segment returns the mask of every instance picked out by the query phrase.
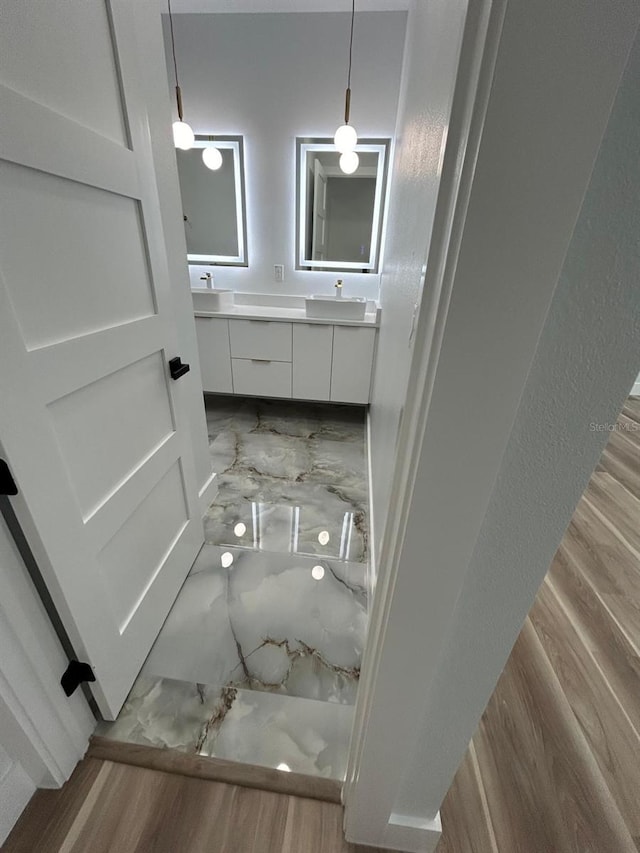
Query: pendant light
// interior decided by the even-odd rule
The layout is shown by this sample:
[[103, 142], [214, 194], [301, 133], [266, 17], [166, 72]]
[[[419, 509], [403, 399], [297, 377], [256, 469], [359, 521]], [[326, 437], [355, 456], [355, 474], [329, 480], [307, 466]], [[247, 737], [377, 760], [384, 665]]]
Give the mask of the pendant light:
[[[355, 7], [355, 0], [352, 0], [352, 6], [349, 51], [348, 77], [345, 95], [345, 123], [337, 129], [334, 138], [334, 143], [338, 151], [342, 153], [340, 160], [340, 168], [347, 174], [353, 173], [357, 168], [359, 159], [355, 151], [358, 139], [356, 130], [349, 124], [350, 112], [352, 56]], [[345, 157], [346, 153], [351, 156]]]
[[195, 136], [193, 131], [189, 124], [183, 121], [182, 98], [179, 84], [176, 57], [172, 14], [171, 9], [171, 0], [168, 0], [168, 6], [172, 51], [174, 68], [176, 83], [175, 89], [176, 93], [177, 109], [179, 120], [173, 123], [172, 127], [174, 143], [175, 147], [184, 150], [189, 150], [193, 145], [195, 140]]

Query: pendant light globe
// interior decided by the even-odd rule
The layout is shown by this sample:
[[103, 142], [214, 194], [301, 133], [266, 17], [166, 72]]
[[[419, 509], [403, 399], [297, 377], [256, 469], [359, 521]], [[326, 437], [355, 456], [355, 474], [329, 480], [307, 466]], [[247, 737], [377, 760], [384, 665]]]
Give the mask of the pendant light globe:
[[348, 124], [344, 124], [337, 129], [334, 138], [334, 144], [339, 152], [344, 153], [354, 151], [358, 141], [358, 137], [355, 128]]
[[175, 147], [184, 150], [188, 150], [192, 148], [195, 140], [195, 135], [190, 125], [183, 121], [175, 121], [172, 126], [174, 143]]

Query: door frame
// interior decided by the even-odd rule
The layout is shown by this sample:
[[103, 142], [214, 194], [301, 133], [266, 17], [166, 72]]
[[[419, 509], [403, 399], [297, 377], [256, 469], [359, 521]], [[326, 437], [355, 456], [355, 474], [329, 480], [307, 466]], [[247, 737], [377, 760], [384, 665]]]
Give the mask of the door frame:
[[[439, 808], [483, 709], [479, 700], [471, 711], [450, 705], [446, 733], [432, 726], [430, 713], [443, 689], [468, 678], [478, 690], [477, 673], [448, 667], [447, 653], [455, 635], [457, 607], [501, 465], [536, 350], [613, 103], [640, 15], [627, 0], [618, 2], [614, 11], [589, 3], [580, 26], [550, 0], [517, 5], [506, 0], [470, 0], [431, 244], [425, 264], [424, 297], [418, 311], [406, 402], [399, 428], [391, 498], [377, 565], [382, 569], [373, 607], [358, 696], [344, 793], [346, 838], [350, 842], [419, 853], [435, 851], [441, 832]], [[468, 258], [485, 233], [478, 220], [506, 202], [496, 224], [502, 226], [513, 200], [539, 225], [529, 236], [520, 220], [512, 231], [521, 241], [512, 254], [520, 264], [535, 249], [549, 266], [539, 268], [541, 292], [524, 304], [536, 311], [524, 318], [507, 298], [502, 307], [492, 292], [469, 344], [461, 339], [460, 328], [478, 303]], [[460, 446], [460, 429], [446, 430], [461, 414], [451, 390], [455, 349], [480, 356], [474, 368], [474, 401], [486, 390], [490, 401], [503, 397], [479, 415], [482, 434], [491, 435], [492, 446], [475, 471], [467, 462], [474, 447], [465, 454], [468, 475], [460, 507], [442, 475], [444, 454], [450, 470]], [[504, 126], [504, 112], [519, 100], [516, 118], [530, 134], [527, 145], [540, 146], [542, 165], [550, 165], [544, 190], [561, 203], [550, 218], [548, 197], [530, 184], [519, 194], [529, 172], [488, 203], [496, 188], [486, 177], [500, 152], [494, 141]], [[481, 648], [489, 647], [494, 679], [483, 673], [486, 702], [511, 649], [494, 613]], [[532, 126], [549, 103], [551, 118], [557, 117], [571, 94], [578, 105], [558, 122], [556, 145], [567, 155], [552, 162], [550, 134], [557, 133], [555, 124]], [[502, 265], [492, 233], [482, 273], [494, 266], [503, 293], [512, 265]], [[512, 145], [499, 165], [510, 178], [531, 150]], [[550, 74], [574, 63], [574, 75], [563, 94], [554, 98]], [[441, 575], [425, 566], [425, 535], [437, 533], [438, 523], [441, 531], [434, 553]], [[526, 602], [508, 600], [509, 619], [520, 627], [533, 598]], [[593, 125], [583, 134], [579, 108], [587, 106], [581, 91], [597, 92], [588, 105], [593, 111]], [[501, 361], [513, 374], [509, 383], [497, 370], [499, 385], [483, 367]], [[520, 298], [530, 280], [523, 275], [513, 290], [512, 300]], [[575, 154], [575, 162], [559, 182], [557, 171]], [[514, 347], [512, 337], [528, 326], [523, 342]], [[590, 458], [579, 458], [588, 478], [593, 466]], [[430, 525], [425, 512], [444, 504]], [[538, 52], [520, 53], [526, 37]], [[504, 341], [492, 349], [491, 338], [503, 330]], [[536, 93], [536, 68], [543, 82]], [[540, 582], [548, 565], [539, 564]], [[515, 68], [516, 84], [506, 84]]]

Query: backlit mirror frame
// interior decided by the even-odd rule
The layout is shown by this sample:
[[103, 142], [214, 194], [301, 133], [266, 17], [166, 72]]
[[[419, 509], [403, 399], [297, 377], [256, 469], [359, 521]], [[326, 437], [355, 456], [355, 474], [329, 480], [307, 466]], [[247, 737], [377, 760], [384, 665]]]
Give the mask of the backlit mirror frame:
[[358, 261], [318, 261], [304, 259], [305, 248], [307, 244], [307, 216], [301, 214], [307, 207], [307, 186], [305, 170], [309, 152], [338, 152], [331, 138], [311, 138], [297, 137], [296, 142], [296, 269], [304, 271], [326, 271], [331, 270], [348, 272], [365, 271], [369, 273], [377, 273], [379, 268], [388, 172], [391, 138], [373, 138], [361, 139], [355, 149], [357, 153], [373, 152], [378, 154], [378, 165], [376, 179], [372, 228], [369, 258], [365, 263]]
[[[195, 138], [193, 149], [203, 149], [209, 147], [216, 147], [220, 149], [230, 149], [233, 153], [236, 208], [236, 223], [238, 238], [238, 256], [207, 254], [187, 254], [188, 264], [195, 265], [228, 266], [248, 266], [246, 205], [245, 186], [245, 170], [243, 137], [232, 135], [203, 135], [197, 134]], [[207, 168], [203, 163], [203, 168]]]

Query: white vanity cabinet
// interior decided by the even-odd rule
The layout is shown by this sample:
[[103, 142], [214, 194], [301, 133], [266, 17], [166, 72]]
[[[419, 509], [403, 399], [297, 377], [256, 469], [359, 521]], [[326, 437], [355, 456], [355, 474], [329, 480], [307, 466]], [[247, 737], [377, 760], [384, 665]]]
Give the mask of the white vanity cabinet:
[[196, 326], [204, 392], [364, 404], [368, 403], [376, 335], [375, 327], [306, 322], [288, 322], [283, 319], [271, 320], [204, 317], [197, 315]]
[[376, 329], [354, 326], [341, 326], [335, 325], [333, 339], [330, 400], [334, 402], [347, 402], [365, 404], [369, 402], [372, 369], [375, 345]]
[[196, 316], [195, 321], [203, 388], [205, 392], [233, 394], [229, 337], [229, 321], [226, 319]]

